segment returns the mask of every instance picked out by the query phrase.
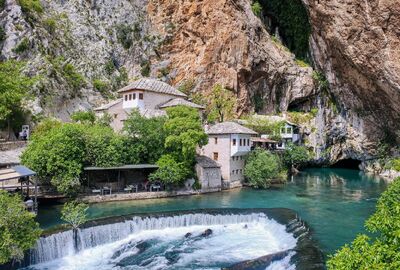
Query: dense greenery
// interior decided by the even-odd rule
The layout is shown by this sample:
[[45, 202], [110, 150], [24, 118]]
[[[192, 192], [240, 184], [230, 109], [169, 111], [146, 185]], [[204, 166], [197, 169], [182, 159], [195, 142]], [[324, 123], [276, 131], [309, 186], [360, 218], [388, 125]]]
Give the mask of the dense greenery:
[[367, 230], [372, 233], [372, 237], [363, 234], [358, 236], [351, 245], [346, 245], [327, 261], [328, 269], [337, 270], [363, 270], [367, 269], [384, 270], [400, 269], [400, 177], [389, 186], [388, 190], [384, 192], [378, 202], [376, 211], [366, 223]]
[[151, 175], [151, 180], [159, 180], [167, 184], [181, 185], [183, 181], [193, 174], [197, 147], [205, 145], [208, 140], [208, 138], [203, 129], [198, 111], [193, 108], [182, 106], [172, 107], [167, 109], [168, 118], [165, 122], [163, 128], [166, 135], [165, 142], [165, 148], [168, 153], [162, 156], [157, 163], [160, 167], [155, 173]]
[[71, 225], [73, 229], [77, 229], [83, 224], [87, 221], [86, 213], [88, 209], [88, 207], [85, 203], [81, 203], [77, 201], [71, 201], [64, 204], [64, 205], [61, 212], [61, 219]]
[[296, 145], [292, 143], [291, 143], [287, 145], [285, 150], [283, 154], [283, 160], [285, 164], [288, 168], [297, 168], [302, 165], [308, 161], [309, 161], [310, 157], [309, 151], [303, 146]]
[[[160, 117], [148, 118], [144, 117], [136, 110], [131, 112], [129, 117], [124, 124], [124, 130], [129, 137], [131, 144], [137, 146], [133, 148], [129, 147], [133, 151], [129, 155], [135, 159], [143, 161], [143, 162], [152, 164], [156, 162], [165, 152], [164, 143], [165, 143], [166, 133], [164, 130], [164, 125], [167, 117]], [[130, 160], [133, 162], [135, 160]]]
[[211, 123], [216, 121], [221, 122], [228, 120], [234, 116], [234, 109], [236, 105], [237, 99], [235, 95], [230, 91], [219, 84], [214, 86], [209, 97], [208, 112], [209, 112], [208, 119]]
[[41, 13], [43, 12], [43, 8], [40, 2], [40, 0], [18, 0], [18, 4], [20, 5], [23, 12], [30, 13], [34, 12]]
[[92, 83], [95, 90], [99, 92], [103, 97], [110, 97], [110, 86], [108, 82], [98, 79], [94, 79]]
[[247, 118], [245, 118], [246, 122], [245, 126], [255, 131], [260, 134], [266, 134], [270, 135], [270, 138], [274, 140], [279, 141], [281, 140], [281, 136], [280, 134], [281, 130], [285, 125], [285, 121], [271, 121], [270, 119], [263, 117], [251, 116]]
[[286, 173], [278, 156], [262, 149], [257, 149], [254, 151], [252, 151], [248, 157], [244, 170], [244, 174], [250, 185], [256, 188], [268, 188], [274, 180], [285, 181]]
[[34, 214], [27, 211], [21, 199], [16, 195], [11, 195], [0, 189], [0, 265], [14, 259], [19, 260], [23, 258], [24, 254], [24, 251], [30, 248], [35, 244], [41, 233], [38, 223], [34, 221]]
[[8, 126], [10, 133], [12, 128], [20, 128], [21, 123], [21, 119], [23, 119], [23, 115], [27, 113], [22, 102], [27, 99], [29, 91], [35, 82], [35, 78], [30, 78], [24, 75], [23, 71], [24, 67], [24, 63], [11, 60], [10, 61], [0, 62], [0, 126]]
[[309, 38], [311, 31], [311, 26], [308, 19], [307, 11], [301, 0], [260, 0], [261, 5], [264, 7], [264, 11], [268, 16], [272, 17], [273, 24], [279, 27], [279, 31], [283, 39], [284, 43], [291, 51], [295, 53], [298, 58], [306, 59], [309, 51]]
[[96, 121], [96, 117], [94, 112], [92, 111], [75, 111], [71, 116], [71, 120], [75, 122], [88, 123], [92, 124]]

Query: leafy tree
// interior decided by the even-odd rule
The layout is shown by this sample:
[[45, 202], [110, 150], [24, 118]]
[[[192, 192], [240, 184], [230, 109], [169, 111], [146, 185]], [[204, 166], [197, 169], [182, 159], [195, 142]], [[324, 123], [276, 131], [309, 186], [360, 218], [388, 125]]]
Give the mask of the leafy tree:
[[188, 175], [192, 172], [185, 162], [178, 162], [174, 156], [166, 154], [161, 157], [158, 161], [157, 164], [159, 167], [156, 172], [152, 173], [148, 178], [152, 181], [160, 181], [166, 184], [170, 184], [176, 186], [180, 185], [187, 179]]
[[341, 270], [362, 270], [366, 269], [383, 270], [400, 269], [400, 191], [400, 178], [397, 178], [382, 195], [378, 202], [376, 211], [366, 223], [366, 229], [374, 235], [373, 238], [363, 234], [358, 236], [351, 245], [346, 245], [334, 255], [330, 257], [327, 263], [328, 269]]
[[108, 112], [104, 112], [102, 116], [98, 117], [97, 116], [96, 123], [99, 125], [103, 126], [110, 127], [112, 121], [112, 117]]
[[168, 118], [164, 125], [164, 129], [166, 133], [165, 146], [170, 153], [175, 156], [176, 160], [185, 162], [188, 164], [192, 164], [195, 159], [196, 151], [197, 147], [205, 145], [208, 140], [208, 138], [203, 129], [199, 113], [196, 109], [185, 106], [179, 106], [167, 109]]
[[237, 100], [234, 94], [230, 91], [219, 84], [214, 86], [214, 87], [209, 98], [210, 98], [209, 109], [209, 121], [213, 123], [216, 119], [220, 122], [224, 122], [224, 121], [229, 119], [229, 118], [233, 117], [234, 111], [233, 111], [236, 105]]
[[[166, 119], [165, 117], [161, 117], [147, 118], [141, 115], [139, 111], [133, 110], [126, 121], [124, 123], [124, 131], [128, 134], [129, 138], [132, 142], [130, 143], [131, 147], [136, 147], [137, 155], [141, 156], [141, 161], [145, 163], [155, 163], [165, 152], [164, 144], [166, 136], [166, 133], [164, 129], [164, 126]], [[131, 149], [131, 151], [135, 150], [135, 149]]]
[[26, 210], [24, 205], [20, 198], [16, 195], [11, 195], [4, 191], [0, 190], [0, 264], [4, 264], [13, 259], [20, 260], [24, 257], [24, 251], [34, 246], [41, 233], [38, 223], [34, 221], [34, 215]]
[[244, 174], [251, 186], [258, 188], [268, 188], [271, 184], [272, 180], [283, 180], [285, 172], [282, 169], [281, 163], [278, 156], [275, 155], [268, 151], [260, 149], [256, 149], [255, 151], [251, 152], [246, 162], [244, 170]]
[[296, 169], [301, 165], [310, 160], [310, 155], [307, 149], [303, 146], [299, 146], [292, 143], [289, 144], [288, 144], [283, 155], [283, 159], [285, 164], [289, 167], [296, 168]]
[[71, 120], [73, 120], [75, 122], [87, 123], [92, 124], [96, 121], [96, 117], [94, 112], [92, 111], [75, 111], [71, 116]]
[[16, 118], [25, 112], [23, 101], [28, 98], [28, 92], [35, 82], [35, 78], [29, 78], [23, 74], [24, 63], [12, 60], [8, 60], [10, 61], [0, 62], [0, 123], [5, 124], [8, 128], [9, 137], [12, 133], [12, 129], [17, 127], [12, 124], [16, 122]]
[[51, 182], [57, 189], [60, 193], [71, 195], [75, 194], [80, 186], [79, 176], [82, 172], [85, 159], [86, 159], [85, 146], [84, 126], [79, 124], [70, 124], [68, 123], [56, 128], [53, 128], [46, 132], [46, 136], [34, 136], [21, 158], [23, 164], [27, 165], [37, 172], [41, 180], [46, 183]]
[[71, 225], [73, 229], [77, 229], [83, 224], [87, 221], [86, 213], [88, 209], [88, 208], [87, 204], [78, 202], [79, 201], [70, 201], [65, 204], [62, 209], [61, 214], [61, 219]]

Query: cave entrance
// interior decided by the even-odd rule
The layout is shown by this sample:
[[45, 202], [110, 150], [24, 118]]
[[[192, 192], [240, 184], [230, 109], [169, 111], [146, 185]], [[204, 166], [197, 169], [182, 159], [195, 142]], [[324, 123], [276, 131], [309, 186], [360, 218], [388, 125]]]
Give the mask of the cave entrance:
[[340, 160], [334, 164], [329, 167], [333, 168], [342, 168], [347, 169], [360, 170], [361, 161], [359, 160], [349, 158], [347, 159]]

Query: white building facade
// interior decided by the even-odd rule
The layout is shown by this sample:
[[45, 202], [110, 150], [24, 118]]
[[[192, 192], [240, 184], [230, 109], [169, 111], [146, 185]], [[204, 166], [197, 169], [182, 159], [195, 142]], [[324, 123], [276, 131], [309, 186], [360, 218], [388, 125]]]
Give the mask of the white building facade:
[[209, 137], [209, 142], [201, 150], [201, 154], [210, 158], [217, 162], [221, 165], [222, 186], [226, 189], [238, 187], [242, 186], [244, 179], [244, 168], [246, 156], [248, 155], [251, 150], [251, 137], [257, 135], [256, 132], [233, 122], [225, 122], [214, 125], [205, 131]]

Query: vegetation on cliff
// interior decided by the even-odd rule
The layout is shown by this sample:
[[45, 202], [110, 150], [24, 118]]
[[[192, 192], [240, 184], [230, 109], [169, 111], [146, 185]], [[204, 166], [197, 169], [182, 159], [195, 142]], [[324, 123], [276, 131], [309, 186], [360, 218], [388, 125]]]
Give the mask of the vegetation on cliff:
[[376, 211], [365, 224], [366, 228], [374, 236], [368, 236], [364, 234], [358, 236], [351, 245], [346, 245], [328, 260], [328, 269], [337, 270], [351, 270], [374, 269], [379, 270], [400, 269], [400, 188], [400, 177], [389, 186], [388, 190], [384, 192], [378, 202]]

